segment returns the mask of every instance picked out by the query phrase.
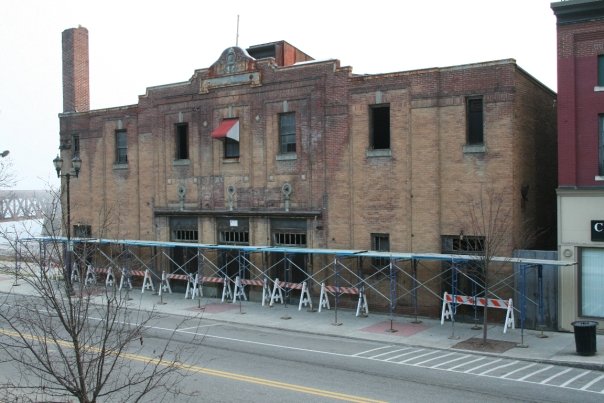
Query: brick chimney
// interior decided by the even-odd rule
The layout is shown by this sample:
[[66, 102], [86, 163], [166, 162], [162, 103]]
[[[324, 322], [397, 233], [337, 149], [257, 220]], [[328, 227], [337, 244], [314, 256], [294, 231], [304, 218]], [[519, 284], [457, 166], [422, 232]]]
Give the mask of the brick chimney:
[[62, 75], [63, 81], [63, 112], [84, 112], [90, 110], [89, 71], [88, 32], [86, 28], [80, 26], [77, 28], [68, 29], [62, 32], [62, 47], [63, 69]]

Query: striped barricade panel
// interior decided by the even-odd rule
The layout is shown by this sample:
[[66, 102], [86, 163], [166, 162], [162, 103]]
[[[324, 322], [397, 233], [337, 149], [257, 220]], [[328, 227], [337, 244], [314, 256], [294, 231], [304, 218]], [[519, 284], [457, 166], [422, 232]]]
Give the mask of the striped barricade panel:
[[330, 309], [328, 294], [329, 293], [337, 295], [347, 294], [348, 295], [358, 295], [359, 297], [357, 304], [356, 315], [357, 317], [362, 315], [367, 316], [368, 314], [368, 305], [366, 296], [363, 288], [353, 287], [333, 286], [322, 283], [319, 304], [319, 313], [324, 308]]
[[[205, 284], [224, 284], [222, 295], [222, 302], [232, 297], [232, 293], [230, 283], [233, 281], [227, 277], [201, 276], [198, 274], [196, 274], [192, 282], [191, 299], [195, 298], [197, 295], [202, 296], [202, 290], [201, 286]], [[188, 294], [186, 292], [185, 297], [186, 298]]]
[[452, 319], [454, 314], [453, 308], [451, 306], [452, 302], [459, 305], [468, 305], [480, 307], [484, 307], [485, 305], [489, 308], [506, 309], [506, 317], [504, 325], [503, 333], [507, 333], [507, 328], [515, 328], [515, 324], [513, 306], [513, 302], [511, 298], [508, 300], [479, 297], [477, 298], [471, 296], [453, 295], [445, 292], [443, 298], [443, 304], [441, 312], [441, 325], [444, 324], [444, 319]]

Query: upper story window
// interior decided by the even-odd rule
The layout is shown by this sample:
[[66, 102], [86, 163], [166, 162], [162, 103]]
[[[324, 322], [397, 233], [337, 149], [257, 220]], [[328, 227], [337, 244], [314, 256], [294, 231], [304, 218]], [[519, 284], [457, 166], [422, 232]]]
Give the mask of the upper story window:
[[285, 113], [279, 114], [279, 154], [296, 153], [296, 129], [295, 112]]
[[599, 145], [598, 149], [600, 150], [598, 153], [598, 176], [604, 176], [604, 115], [600, 115], [599, 136]]
[[473, 97], [467, 99], [467, 145], [480, 145], [484, 144], [484, 133], [483, 110], [483, 101], [482, 97]]
[[72, 155], [73, 157], [78, 156], [79, 156], [80, 150], [80, 139], [79, 134], [72, 134], [71, 139], [71, 147]]
[[228, 119], [223, 119], [219, 126], [211, 134], [212, 138], [224, 141], [224, 158], [237, 158], [240, 156], [239, 135], [239, 131], [240, 127], [238, 118], [226, 118]]
[[597, 69], [597, 75], [598, 73], [597, 80], [597, 86], [600, 87], [604, 87], [604, 55], [598, 55], [597, 64], [598, 62]]
[[375, 150], [384, 149], [390, 149], [390, 109], [389, 105], [381, 105], [379, 106], [372, 106], [370, 109], [370, 147]]
[[225, 138], [224, 143], [224, 158], [239, 158], [240, 154], [240, 151], [239, 142], [235, 140], [229, 138]]
[[175, 125], [176, 139], [176, 150], [175, 159], [180, 160], [184, 160], [189, 159], [189, 153], [188, 130], [188, 123], [179, 123]]
[[117, 130], [115, 133], [115, 143], [116, 147], [115, 154], [115, 164], [128, 164], [127, 150], [128, 152], [127, 135], [127, 130]]

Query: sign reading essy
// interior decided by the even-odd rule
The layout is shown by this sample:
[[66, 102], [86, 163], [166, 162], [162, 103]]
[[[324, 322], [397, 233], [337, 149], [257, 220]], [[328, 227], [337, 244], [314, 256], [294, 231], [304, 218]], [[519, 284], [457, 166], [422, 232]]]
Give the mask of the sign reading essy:
[[592, 220], [591, 223], [591, 241], [602, 242], [604, 242], [604, 220]]

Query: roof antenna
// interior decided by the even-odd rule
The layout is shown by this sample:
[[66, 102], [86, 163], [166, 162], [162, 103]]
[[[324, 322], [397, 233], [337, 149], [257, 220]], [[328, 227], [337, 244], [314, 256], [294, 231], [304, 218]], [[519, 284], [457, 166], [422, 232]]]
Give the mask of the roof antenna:
[[237, 15], [237, 23], [236, 40], [236, 47], [238, 47], [239, 31], [239, 15]]

